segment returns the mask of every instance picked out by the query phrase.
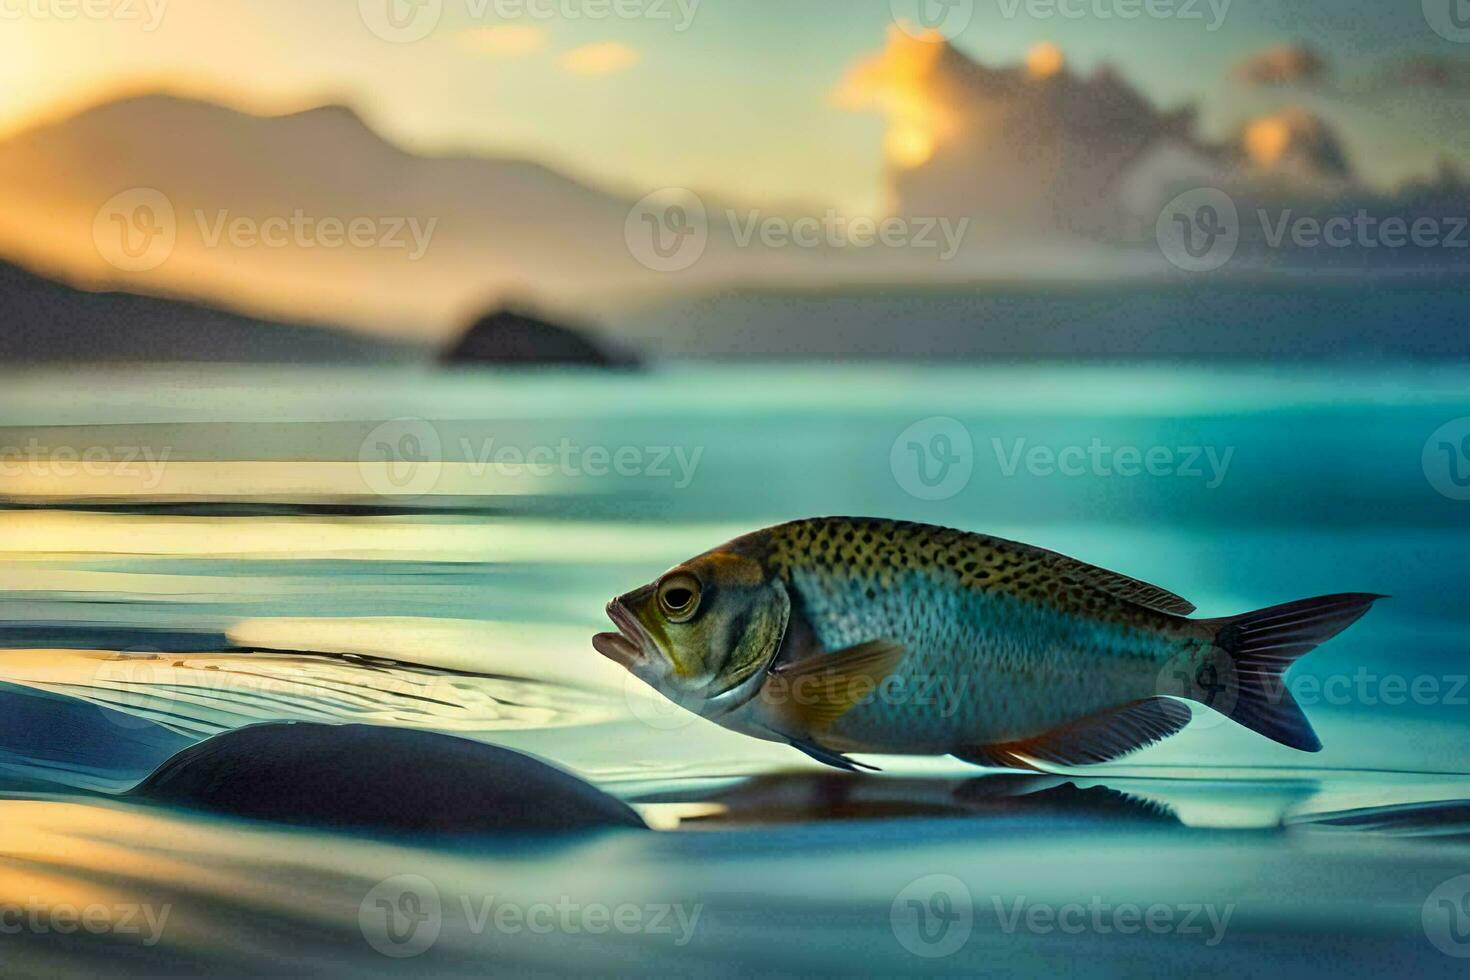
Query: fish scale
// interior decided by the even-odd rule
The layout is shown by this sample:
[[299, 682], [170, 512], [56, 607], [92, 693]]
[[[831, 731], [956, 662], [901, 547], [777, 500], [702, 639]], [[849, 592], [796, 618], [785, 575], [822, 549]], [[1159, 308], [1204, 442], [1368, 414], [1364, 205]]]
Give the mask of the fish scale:
[[838, 650], [880, 637], [904, 644], [906, 654], [886, 687], [849, 710], [834, 726], [830, 734], [853, 750], [903, 744], [910, 751], [944, 752], [959, 744], [979, 744], [1010, 739], [1156, 693], [1157, 677], [1164, 664], [1195, 643], [1122, 625], [1093, 622], [1009, 595], [967, 587], [939, 569], [888, 574], [837, 566], [795, 566], [789, 572], [805, 614], [825, 650]]

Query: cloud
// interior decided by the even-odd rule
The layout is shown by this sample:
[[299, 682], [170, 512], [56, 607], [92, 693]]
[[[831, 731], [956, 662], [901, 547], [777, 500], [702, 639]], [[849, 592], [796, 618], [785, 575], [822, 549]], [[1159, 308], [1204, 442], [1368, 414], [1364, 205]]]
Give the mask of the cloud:
[[458, 34], [457, 39], [461, 46], [476, 53], [499, 57], [512, 57], [533, 53], [546, 47], [549, 39], [546, 30], [540, 26], [525, 24], [508, 24], [470, 28]]
[[1065, 59], [1059, 47], [1054, 42], [1044, 41], [1033, 46], [1027, 54], [1026, 67], [1029, 75], [1035, 79], [1044, 79], [1056, 74], [1065, 67]]
[[1406, 57], [1385, 67], [1376, 80], [1378, 90], [1431, 90], [1445, 92], [1461, 92], [1470, 91], [1470, 60], [1422, 54]]
[[1292, 106], [1250, 121], [1242, 128], [1239, 138], [1239, 149], [1248, 165], [1258, 170], [1289, 174], [1310, 182], [1347, 178], [1351, 174], [1346, 154], [1336, 133], [1324, 119], [1300, 107]]
[[1316, 50], [1307, 45], [1291, 43], [1275, 45], [1248, 56], [1236, 64], [1232, 71], [1233, 78], [1248, 84], [1262, 86], [1310, 85], [1325, 80], [1330, 72], [1329, 63]]
[[574, 74], [585, 75], [595, 75], [612, 73], [624, 70], [637, 63], [640, 57], [638, 52], [626, 45], [616, 41], [606, 41], [588, 44], [569, 50], [562, 55], [559, 62], [564, 69]]
[[973, 215], [976, 236], [1041, 238], [1061, 233], [1088, 236], [1108, 233], [1124, 221], [1124, 185], [1146, 156], [1168, 144], [1194, 150], [1192, 111], [1162, 112], [1109, 68], [1083, 79], [1068, 69], [1061, 49], [1045, 41], [1032, 49], [1022, 64], [995, 68], [977, 63], [941, 39], [917, 38], [891, 28], [884, 51], [856, 61], [833, 93], [836, 105], [852, 110], [877, 112], [885, 117], [890, 207], [906, 216]]

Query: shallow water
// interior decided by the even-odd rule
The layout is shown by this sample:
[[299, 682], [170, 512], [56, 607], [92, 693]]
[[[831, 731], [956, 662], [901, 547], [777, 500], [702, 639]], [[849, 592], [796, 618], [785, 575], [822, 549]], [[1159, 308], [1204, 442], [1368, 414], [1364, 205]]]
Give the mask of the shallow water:
[[[1458, 368], [811, 368], [673, 368], [638, 377], [233, 369], [11, 375], [0, 381], [0, 806], [8, 829], [0, 858], [0, 909], [43, 909], [5, 939], [7, 973], [252, 971], [430, 973], [741, 970], [1117, 974], [1173, 970], [1204, 974], [1456, 971], [1470, 948], [1470, 812], [1444, 803], [1468, 798], [1470, 698], [1464, 654], [1470, 506], [1455, 448], [1470, 429], [1470, 370]], [[740, 531], [818, 512], [900, 517], [983, 530], [1054, 548], [1171, 588], [1216, 616], [1318, 593], [1373, 590], [1395, 597], [1292, 671], [1292, 684], [1327, 748], [1309, 757], [1252, 735], [1206, 711], [1180, 736], [1110, 766], [1058, 778], [988, 774], [948, 759], [875, 758], [882, 775], [837, 778], [789, 749], [734, 736], [665, 705], [589, 648], [605, 599]], [[424, 848], [140, 808], [115, 797], [179, 748], [229, 727], [278, 719], [370, 722], [444, 730], [532, 752], [632, 801], [661, 834], [617, 834], [555, 846]], [[386, 929], [380, 898], [401, 911], [438, 903], [435, 933]], [[99, 929], [62, 932], [67, 907], [93, 907]]]

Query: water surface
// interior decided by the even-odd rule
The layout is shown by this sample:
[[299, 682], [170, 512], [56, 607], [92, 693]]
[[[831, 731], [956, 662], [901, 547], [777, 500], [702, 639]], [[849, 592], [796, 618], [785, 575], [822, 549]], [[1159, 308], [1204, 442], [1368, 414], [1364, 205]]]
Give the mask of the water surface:
[[[5, 938], [9, 968], [29, 975], [71, 969], [141, 972], [734, 972], [740, 970], [1118, 974], [1171, 970], [1211, 975], [1457, 970], [1470, 945], [1465, 812], [1470, 700], [1464, 647], [1470, 504], [1458, 494], [1457, 420], [1470, 416], [1470, 369], [1415, 367], [811, 367], [668, 368], [641, 376], [236, 369], [16, 373], [0, 382], [0, 802], [6, 825], [0, 900], [23, 906], [171, 909], [159, 932], [98, 931], [25, 928]], [[1371, 590], [1394, 596], [1290, 675], [1327, 748], [1314, 757], [1284, 749], [1205, 712], [1181, 736], [1107, 767], [1053, 777], [987, 773], [948, 759], [879, 758], [880, 776], [836, 777], [788, 749], [735, 736], [667, 706], [589, 648], [606, 599], [739, 532], [823, 512], [907, 518], [1013, 536], [1159, 583], [1218, 616], [1318, 593]], [[116, 797], [177, 749], [222, 730], [269, 720], [353, 721], [437, 729], [529, 751], [632, 801], [661, 834], [607, 836], [554, 847], [428, 847], [253, 825], [135, 806]], [[382, 886], [396, 903], [427, 880], [438, 900], [438, 934], [422, 951], [373, 933]], [[546, 932], [477, 914], [492, 908], [574, 907]], [[598, 928], [600, 910], [622, 906], [635, 929]], [[1134, 906], [1169, 928], [1126, 930]]]

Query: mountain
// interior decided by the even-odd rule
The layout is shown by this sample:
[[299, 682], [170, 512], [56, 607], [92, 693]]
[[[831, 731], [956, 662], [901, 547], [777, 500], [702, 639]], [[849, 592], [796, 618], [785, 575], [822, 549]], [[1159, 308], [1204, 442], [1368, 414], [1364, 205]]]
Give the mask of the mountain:
[[[532, 286], [567, 303], [635, 287], [650, 274], [631, 258], [622, 238], [629, 203], [530, 162], [463, 156], [423, 158], [382, 139], [351, 110], [332, 106], [281, 116], [257, 116], [216, 104], [166, 95], [147, 95], [110, 102], [0, 142], [0, 251], [33, 267], [56, 269], [89, 286], [216, 298], [263, 315], [297, 319], [325, 319], [427, 340], [444, 338], [501, 292]], [[174, 233], [154, 237], [166, 256], [153, 269], [117, 252], [123, 233], [142, 246], [151, 227]], [[347, 238], [354, 221], [361, 234]]]
[[[1040, 45], [1022, 65], [987, 67], [942, 40], [919, 40], [895, 29], [884, 50], [855, 65], [836, 94], [839, 107], [885, 113], [891, 216], [880, 221], [807, 202], [741, 204], [680, 189], [615, 193], [521, 159], [414, 153], [386, 139], [350, 108], [329, 106], [281, 115], [260, 115], [201, 100], [155, 93], [112, 101], [0, 139], [0, 254], [87, 288], [191, 299], [276, 322], [338, 324], [365, 333], [442, 350], [474, 315], [522, 297], [554, 322], [627, 323], [629, 314], [653, 310], [633, 331], [646, 341], [647, 324], [666, 323], [675, 339], [634, 348], [696, 354], [736, 349], [838, 352], [913, 348], [927, 336], [931, 355], [965, 349], [980, 354], [1047, 348], [1046, 338], [998, 339], [1007, 311], [986, 310], [989, 334], [951, 337], [952, 320], [913, 324], [861, 312], [827, 337], [823, 308], [804, 307], [813, 322], [778, 311], [771, 320], [715, 319], [723, 332], [694, 337], [672, 311], [708, 309], [703, 297], [723, 292], [868, 296], [875, 284], [948, 296], [994, 294], [976, 283], [1122, 281], [1150, 285], [1180, 273], [1157, 230], [1166, 203], [1197, 187], [1224, 189], [1238, 216], [1239, 253], [1210, 275], [1226, 279], [1292, 266], [1375, 275], [1430, 274], [1464, 265], [1455, 248], [1295, 247], [1299, 236], [1275, 237], [1283, 222], [1308, 217], [1319, 224], [1366, 207], [1376, 216], [1440, 217], [1463, 214], [1470, 191], [1457, 177], [1389, 193], [1363, 187], [1329, 121], [1290, 106], [1249, 120], [1222, 144], [1200, 139], [1191, 110], [1163, 110], [1111, 68], [1077, 75], [1054, 46]], [[1134, 350], [1134, 327], [1119, 325], [1118, 350]], [[1203, 346], [1229, 348], [1241, 334], [1223, 322], [1228, 336]], [[1104, 333], [1077, 338], [1090, 352]]]
[[0, 332], [0, 367], [17, 363], [54, 361], [71, 363], [162, 362], [380, 362], [423, 358], [421, 349], [374, 339], [344, 331], [258, 319], [173, 299], [128, 294], [86, 292], [45, 278], [8, 263], [0, 262], [0, 314], [5, 326]]
[[[476, 312], [520, 296], [556, 313], [597, 319], [609, 305], [745, 280], [786, 284], [868, 276], [869, 255], [850, 262], [826, 249], [766, 247], [714, 196], [661, 189], [637, 200], [596, 189], [536, 163], [490, 157], [417, 155], [384, 139], [351, 110], [336, 105], [276, 116], [257, 115], [205, 101], [155, 93], [112, 101], [0, 141], [0, 253], [92, 287], [205, 298], [266, 316], [331, 322], [425, 342], [446, 342]], [[737, 209], [740, 219], [776, 216], [775, 208]]]

